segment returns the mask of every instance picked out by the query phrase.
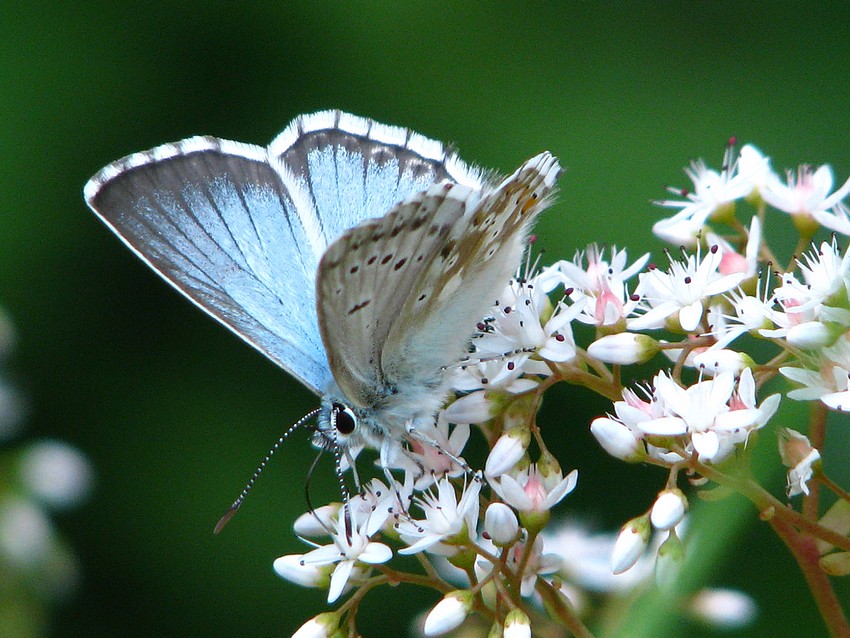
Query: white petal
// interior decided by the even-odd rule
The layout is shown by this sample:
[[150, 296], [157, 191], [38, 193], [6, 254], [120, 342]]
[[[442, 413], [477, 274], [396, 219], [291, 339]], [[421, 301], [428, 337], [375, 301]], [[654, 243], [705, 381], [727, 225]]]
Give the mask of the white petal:
[[692, 434], [691, 438], [694, 448], [698, 453], [701, 459], [709, 460], [713, 459], [719, 450], [719, 440], [717, 434], [712, 431], [707, 432], [696, 432]]
[[327, 599], [328, 603], [332, 603], [336, 601], [342, 593], [354, 567], [354, 560], [342, 560], [336, 567], [332, 575]]
[[703, 308], [702, 301], [699, 300], [681, 308], [679, 312], [679, 322], [683, 330], [687, 332], [692, 332], [698, 327], [703, 315]]
[[628, 460], [637, 455], [639, 447], [637, 438], [628, 427], [617, 421], [603, 416], [594, 420], [590, 428], [592, 433], [605, 451], [616, 458]]
[[357, 558], [361, 562], [371, 564], [380, 564], [386, 562], [392, 558], [392, 551], [388, 546], [378, 542], [369, 542], [363, 552], [361, 552]]
[[547, 495], [543, 505], [545, 509], [550, 509], [559, 502], [574, 489], [577, 483], [578, 474], [577, 470], [573, 470], [552, 489]]
[[687, 433], [687, 424], [681, 418], [675, 417], [662, 417], [643, 422], [637, 425], [639, 429], [647, 434], [665, 436], [675, 436]]

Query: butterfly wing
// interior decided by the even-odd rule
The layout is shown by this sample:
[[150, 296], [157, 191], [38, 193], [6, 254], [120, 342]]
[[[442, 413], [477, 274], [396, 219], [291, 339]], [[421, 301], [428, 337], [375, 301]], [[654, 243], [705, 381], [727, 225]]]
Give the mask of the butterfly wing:
[[313, 277], [319, 257], [311, 250], [310, 229], [299, 214], [297, 189], [285, 185], [279, 173], [270, 165], [265, 149], [201, 136], [133, 155], [106, 167], [89, 181], [84, 192], [89, 206], [136, 254], [189, 299], [318, 393], [327, 385], [330, 375], [317, 327], [314, 305]]
[[392, 381], [387, 379], [381, 364], [383, 346], [395, 320], [421, 275], [440, 252], [446, 239], [469, 207], [474, 206], [480, 196], [480, 191], [459, 184], [442, 183], [414, 195], [395, 206], [385, 217], [365, 222], [347, 232], [329, 247], [321, 261], [317, 285], [321, 332], [336, 381], [349, 401], [359, 408], [375, 406], [388, 391]]
[[366, 219], [382, 216], [403, 199], [436, 183], [444, 181], [456, 182], [474, 188], [481, 188], [481, 174], [460, 160], [457, 155], [441, 143], [424, 137], [410, 130], [386, 125], [338, 111], [325, 111], [298, 118], [271, 143], [269, 150], [272, 160], [280, 162], [304, 191], [308, 193], [315, 209], [319, 231], [328, 245], [344, 232]]
[[185, 296], [319, 394], [333, 382], [319, 333], [315, 299], [315, 275], [318, 262], [326, 247], [346, 229], [368, 218], [384, 215], [399, 199], [443, 179], [478, 185], [479, 176], [442, 145], [403, 128], [390, 127], [334, 110], [297, 117], [267, 149], [209, 137], [196, 137], [129, 156], [104, 168], [87, 183], [84, 194], [90, 207], [142, 259]]
[[419, 276], [394, 319], [382, 351], [381, 366], [388, 380], [395, 386], [426, 387], [434, 383], [434, 375], [457, 362], [464, 352], [478, 323], [489, 310], [519, 265], [527, 238], [538, 214], [551, 204], [560, 167], [556, 158], [546, 151], [526, 162], [496, 187], [485, 190], [476, 205], [468, 208], [445, 239], [442, 247]]
[[559, 171], [558, 163], [548, 152], [530, 160], [499, 185], [476, 189], [457, 184], [437, 184], [401, 203], [383, 219], [366, 222], [348, 232], [329, 247], [320, 264], [317, 282], [320, 323], [333, 374], [348, 399], [362, 408], [410, 401], [413, 405], [440, 382], [443, 367], [457, 362], [477, 325], [517, 267], [527, 234], [537, 214], [545, 208]]

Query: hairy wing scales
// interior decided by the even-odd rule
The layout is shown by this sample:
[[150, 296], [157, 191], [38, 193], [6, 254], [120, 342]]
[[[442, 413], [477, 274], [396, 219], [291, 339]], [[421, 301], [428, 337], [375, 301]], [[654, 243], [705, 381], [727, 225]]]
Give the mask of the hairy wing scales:
[[457, 184], [445, 183], [436, 185], [403, 201], [384, 217], [366, 222], [346, 233], [328, 249], [320, 264], [317, 291], [322, 336], [334, 376], [346, 396], [361, 407], [375, 406], [391, 388], [381, 366], [383, 344], [407, 297], [424, 270], [429, 266], [457, 222], [477, 199], [478, 191]]
[[547, 152], [526, 162], [496, 188], [486, 191], [480, 203], [456, 223], [438, 256], [421, 275], [394, 322], [383, 350], [382, 367], [390, 383], [423, 386], [433, 384], [441, 368], [457, 362], [477, 325], [514, 272], [521, 258], [525, 240], [536, 217], [548, 205], [560, 170], [556, 159]]

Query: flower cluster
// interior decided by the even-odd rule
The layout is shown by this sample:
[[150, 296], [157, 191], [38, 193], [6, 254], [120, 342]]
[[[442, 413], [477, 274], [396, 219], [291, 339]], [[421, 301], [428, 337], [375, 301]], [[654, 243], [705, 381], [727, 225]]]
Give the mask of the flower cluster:
[[[850, 496], [829, 480], [821, 457], [826, 411], [850, 412], [850, 255], [835, 239], [815, 240], [821, 228], [850, 235], [850, 212], [843, 201], [850, 191], [850, 179], [834, 191], [831, 168], [803, 166], [781, 178], [757, 147], [729, 142], [720, 171], [699, 160], [686, 169], [693, 188], [669, 190], [675, 197], [656, 203], [677, 212], [652, 228], [658, 237], [683, 248], [679, 258], [668, 252], [666, 268], [651, 263], [648, 253], [630, 263], [626, 250], [592, 245], [569, 259], [541, 268], [528, 266], [510, 281], [478, 328], [466, 360], [447, 372], [453, 392], [434, 424], [385, 467], [385, 482], [374, 479], [356, 497], [306, 513], [296, 524], [296, 532], [314, 548], [306, 553], [281, 557], [274, 563], [277, 574], [299, 585], [326, 588], [331, 604], [353, 589], [354, 593], [335, 611], [317, 615], [295, 634], [300, 638], [354, 634], [357, 604], [371, 588], [386, 583], [409, 583], [433, 588], [442, 595], [419, 629], [429, 637], [464, 626], [475, 635], [528, 636], [532, 635], [591, 635], [584, 621], [601, 615], [595, 607], [626, 590], [669, 585], [686, 564], [687, 523], [694, 487], [709, 483], [744, 494], [762, 512], [769, 511], [777, 533], [793, 550], [802, 530], [819, 540], [820, 567], [832, 574], [850, 574], [850, 541], [839, 530], [848, 516], [830, 509], [830, 526], [816, 519], [817, 501], [801, 514], [749, 478], [749, 455], [761, 437], [776, 435], [788, 474], [788, 497], [817, 498], [816, 483], [825, 485], [850, 509]], [[577, 470], [564, 474], [535, 418], [545, 391], [560, 381], [593, 391], [613, 401], [609, 414], [593, 419], [589, 429], [604, 450], [619, 460], [656, 466], [663, 471], [656, 499], [615, 534], [596, 532], [550, 513], [577, 486]], [[679, 607], [720, 626], [744, 625], [754, 617], [753, 604], [745, 595], [727, 590], [704, 590]], [[809, 436], [776, 425], [784, 386], [795, 383], [786, 396], [813, 406]], [[794, 257], [783, 270], [765, 232], [783, 215], [789, 215], [799, 236]], [[477, 464], [464, 451], [469, 438], [477, 436], [488, 442], [488, 455]], [[415, 555], [423, 570], [409, 573], [395, 566], [394, 555]], [[657, 364], [648, 381], [626, 376], [629, 365]], [[566, 423], [554, 436], [565, 438], [576, 424]]]

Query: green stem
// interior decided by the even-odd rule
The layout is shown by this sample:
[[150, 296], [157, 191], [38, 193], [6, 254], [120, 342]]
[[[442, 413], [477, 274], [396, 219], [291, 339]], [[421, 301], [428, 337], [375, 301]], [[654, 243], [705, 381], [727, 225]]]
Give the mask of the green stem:
[[828, 576], [820, 567], [819, 562], [820, 557], [815, 543], [812, 538], [802, 535], [795, 530], [785, 521], [775, 517], [769, 521], [774, 530], [783, 541], [794, 556], [812, 593], [814, 599], [832, 637], [837, 638], [850, 638], [850, 627]]
[[550, 613], [556, 614], [558, 618], [569, 631], [577, 638], [594, 638], [589, 629], [582, 623], [569, 603], [558, 590], [542, 578], [538, 578], [535, 588], [542, 598]]

